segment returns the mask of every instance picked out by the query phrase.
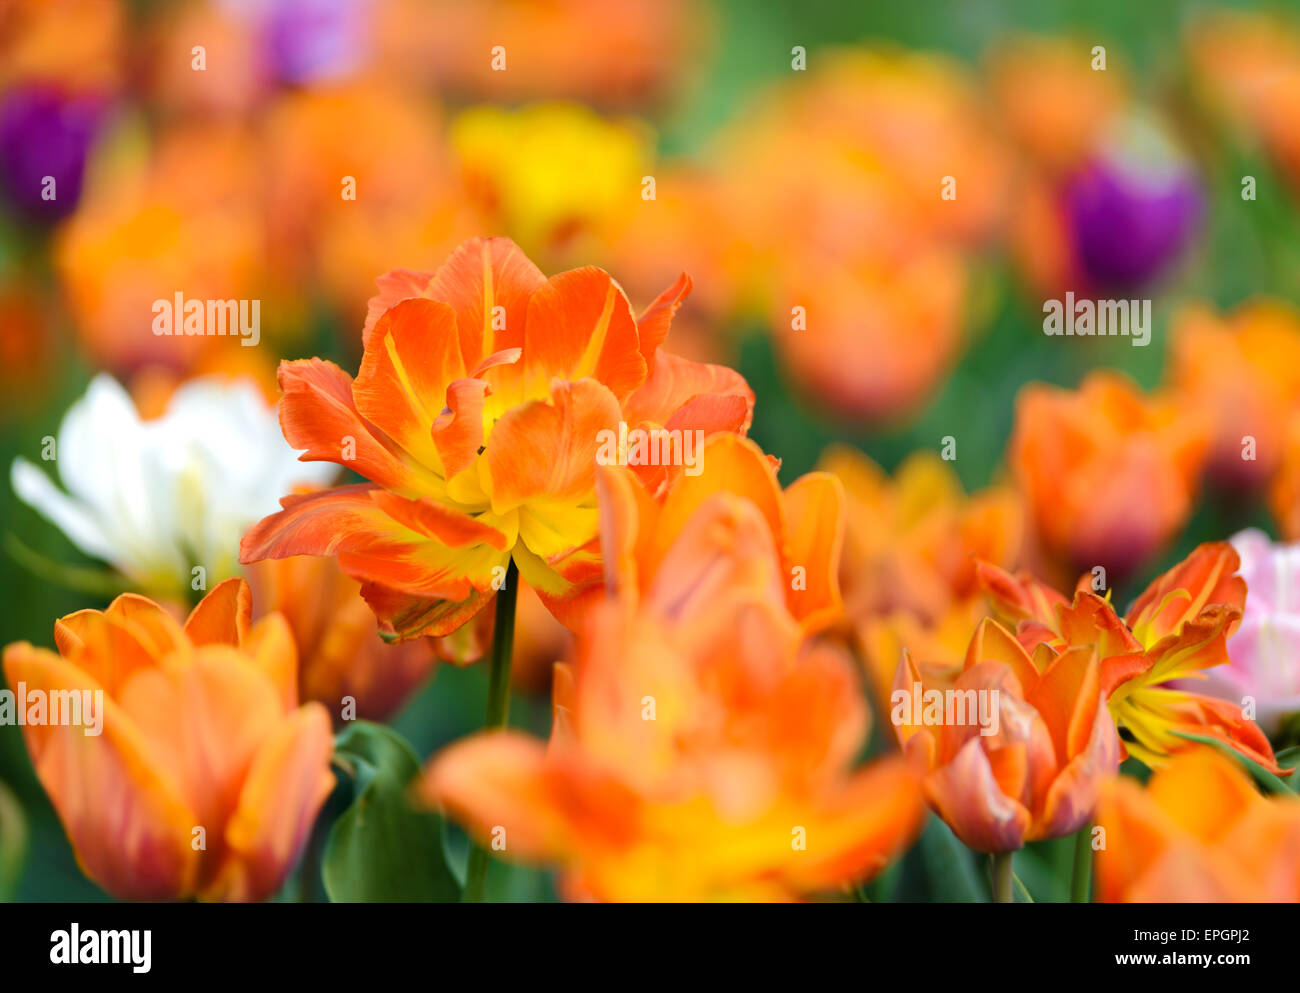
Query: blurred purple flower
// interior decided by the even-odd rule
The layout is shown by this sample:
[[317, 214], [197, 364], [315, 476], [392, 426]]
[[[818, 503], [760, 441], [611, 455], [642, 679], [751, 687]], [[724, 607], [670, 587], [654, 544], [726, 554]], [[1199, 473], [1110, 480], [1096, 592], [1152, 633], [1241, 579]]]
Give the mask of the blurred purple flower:
[[1079, 265], [1088, 284], [1102, 290], [1133, 291], [1150, 283], [1176, 260], [1195, 234], [1205, 208], [1200, 180], [1186, 159], [1180, 156], [1157, 130], [1143, 122], [1133, 122], [1068, 180], [1064, 191], [1065, 210]]
[[[107, 108], [107, 100], [96, 94], [70, 94], [50, 85], [17, 86], [0, 96], [0, 185], [13, 206], [30, 218], [53, 221], [65, 216], [75, 208], [80, 196], [85, 166], [90, 147]], [[52, 177], [54, 198], [45, 200], [46, 177]]]
[[337, 78], [355, 71], [368, 57], [368, 0], [274, 0], [265, 10], [264, 41], [271, 71], [279, 81], [290, 84], [309, 84]]

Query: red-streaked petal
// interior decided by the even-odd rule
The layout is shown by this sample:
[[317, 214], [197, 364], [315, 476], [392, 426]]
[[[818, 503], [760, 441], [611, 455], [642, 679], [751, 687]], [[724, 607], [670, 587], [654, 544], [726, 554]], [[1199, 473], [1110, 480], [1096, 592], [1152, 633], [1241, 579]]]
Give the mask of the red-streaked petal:
[[403, 462], [395, 445], [375, 432], [364, 420], [354, 404], [351, 378], [333, 363], [315, 359], [281, 363], [278, 376], [283, 395], [279, 408], [280, 425], [290, 447], [304, 450], [299, 460], [333, 462], [351, 468], [379, 485], [399, 489], [411, 486], [415, 478], [410, 468]]
[[376, 615], [381, 636], [386, 641], [407, 641], [421, 636], [442, 637], [451, 634], [469, 622], [481, 611], [494, 602], [495, 593], [471, 589], [465, 598], [458, 600], [424, 597], [387, 587], [379, 583], [367, 582], [362, 584], [361, 595]]
[[[343, 550], [371, 542], [374, 534], [389, 534], [399, 526], [370, 498], [373, 493], [382, 491], [369, 484], [356, 484], [305, 494], [287, 496], [281, 499], [282, 510], [263, 519], [246, 533], [241, 543], [241, 562], [246, 564], [267, 559], [277, 559], [297, 555], [332, 556]], [[417, 537], [408, 531], [408, 537]]]
[[[1134, 604], [1128, 615], [1129, 624], [1142, 642], [1148, 646], [1177, 631], [1186, 622], [1194, 618], [1209, 606], [1219, 604], [1237, 608], [1238, 620], [1245, 606], [1246, 582], [1237, 572], [1241, 561], [1235, 549], [1227, 541], [1201, 544], [1187, 558], [1152, 582]], [[1226, 634], [1231, 635], [1237, 626], [1235, 621]]]

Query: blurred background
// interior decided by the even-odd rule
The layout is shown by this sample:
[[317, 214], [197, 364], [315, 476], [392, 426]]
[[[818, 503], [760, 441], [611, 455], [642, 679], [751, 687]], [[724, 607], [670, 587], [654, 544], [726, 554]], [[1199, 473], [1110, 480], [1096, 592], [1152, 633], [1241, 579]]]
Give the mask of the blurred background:
[[[1300, 292], [1300, 16], [1292, 4], [955, 0], [857, 4], [802, 0], [195, 0], [3, 0], [0, 4], [0, 464], [34, 462], [95, 374], [106, 371], [125, 387], [144, 421], [164, 414], [176, 389], [196, 377], [240, 377], [273, 403], [279, 359], [319, 355], [355, 371], [374, 277], [401, 267], [431, 272], [463, 238], [484, 234], [513, 237], [547, 273], [591, 263], [611, 271], [639, 311], [685, 269], [695, 288], [673, 326], [670, 350], [739, 368], [758, 396], [752, 438], [781, 461], [783, 483], [821, 464], [842, 473], [851, 493], [848, 640], [863, 658], [869, 691], [888, 684], [890, 619], [939, 639], [960, 580], [939, 566], [993, 504], [1005, 517], [987, 557], [1034, 568], [1064, 585], [1100, 563], [1121, 603], [1198, 542], [1259, 525], [1276, 538], [1300, 538], [1300, 327], [1293, 307]], [[13, 492], [0, 485], [0, 640], [51, 645], [54, 619], [147, 584], [92, 556]], [[0, 899], [105, 899], [80, 873], [27, 760], [18, 727], [0, 726]], [[421, 756], [482, 724], [485, 667], [442, 665], [391, 716]], [[1045, 336], [1044, 300], [1078, 298], [1151, 300], [1151, 339]], [[155, 335], [153, 302], [185, 298], [260, 300], [261, 340]], [[895, 899], [969, 898], [983, 882], [933, 828], [886, 884]], [[512, 722], [546, 733], [549, 662], [565, 651], [561, 634], [525, 602]], [[553, 898], [545, 873], [494, 870], [496, 897]], [[1045, 845], [1019, 869], [1031, 891], [1048, 899], [1061, 845]], [[322, 898], [311, 859], [283, 898]], [[939, 594], [914, 579], [919, 559], [938, 573]], [[438, 647], [454, 663], [472, 655], [464, 644]]]

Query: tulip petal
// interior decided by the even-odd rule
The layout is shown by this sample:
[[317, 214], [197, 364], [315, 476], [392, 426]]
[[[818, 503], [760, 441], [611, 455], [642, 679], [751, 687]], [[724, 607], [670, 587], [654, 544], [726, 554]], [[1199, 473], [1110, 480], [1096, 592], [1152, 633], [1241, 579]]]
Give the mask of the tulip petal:
[[233, 577], [218, 584], [191, 612], [184, 626], [185, 635], [195, 647], [210, 644], [238, 647], [244, 644], [251, 628], [252, 608], [251, 592], [246, 581]]
[[1012, 851], [1023, 846], [1031, 821], [1030, 812], [1018, 801], [1008, 797], [1000, 791], [979, 736], [970, 738], [958, 751], [951, 761], [931, 772], [925, 781], [926, 793], [935, 809], [962, 842], [978, 851], [993, 853]]
[[[56, 809], [85, 873], [103, 888], [121, 899], [152, 900], [176, 899], [189, 894], [198, 869], [200, 853], [191, 848], [192, 828], [200, 823], [174, 778], [124, 710], [105, 692], [102, 734], [86, 736], [84, 727], [51, 724], [25, 725], [24, 736], [36, 773]], [[47, 694], [98, 689], [95, 679], [52, 653], [20, 642], [5, 649], [4, 676], [11, 687], [23, 682], [29, 691], [39, 690]]]
[[194, 815], [193, 825], [205, 828], [210, 852], [219, 841], [227, 817], [235, 803], [251, 759], [282, 714], [282, 703], [275, 684], [236, 650], [220, 646], [200, 647], [188, 664], [137, 672], [118, 695], [121, 709], [149, 744], [155, 759], [177, 785]]
[[352, 379], [333, 363], [312, 359], [293, 362], [282, 362], [279, 371], [279, 383], [283, 395], [280, 405], [280, 422], [285, 438], [293, 448], [304, 450], [299, 460], [333, 462], [352, 468], [373, 482], [389, 488], [404, 489], [425, 478], [404, 462], [394, 444], [373, 432], [354, 405]]
[[390, 309], [401, 301], [411, 298], [427, 296], [427, 288], [434, 274], [404, 268], [391, 271], [376, 278], [377, 294], [367, 301], [367, 312], [362, 335], [363, 348], [368, 345], [371, 331], [382, 316]]
[[658, 350], [668, 335], [673, 319], [693, 287], [691, 277], [685, 271], [649, 305], [637, 320], [637, 326], [640, 349], [648, 368], [654, 369]]
[[[120, 613], [114, 616], [88, 609], [66, 616], [55, 623], [54, 634], [59, 652], [86, 672], [111, 696], [116, 696], [122, 686], [135, 672], [156, 667], [167, 652], [151, 636], [148, 628], [124, 619]], [[133, 600], [144, 600], [133, 594], [124, 594], [115, 603], [129, 597]], [[167, 618], [174, 627], [178, 627], [173, 619]]]
[[278, 891], [296, 862], [321, 807], [334, 787], [335, 777], [328, 767], [333, 746], [329, 716], [319, 703], [309, 703], [294, 712], [259, 749], [249, 769], [233, 813], [225, 828], [226, 861], [214, 880], [201, 894], [203, 899], [231, 901], [262, 900]]
[[800, 567], [805, 581], [804, 588], [798, 590], [792, 582], [787, 582], [787, 598], [791, 611], [808, 632], [818, 631], [837, 621], [844, 611], [838, 579], [845, 527], [843, 486], [836, 477], [828, 473], [810, 473], [796, 480], [784, 493], [784, 514], [787, 525], [784, 541], [784, 559], [788, 568]]
[[448, 479], [453, 478], [473, 464], [484, 444], [484, 402], [491, 389], [486, 380], [466, 378], [451, 383], [447, 390], [445, 407], [434, 420], [431, 431], [432, 437]]
[[547, 772], [546, 748], [541, 742], [515, 731], [481, 733], [459, 741], [438, 754], [426, 768], [419, 790], [426, 801], [447, 809], [465, 826], [476, 840], [490, 840], [494, 829], [504, 829], [507, 857], [531, 860], [548, 860], [563, 857], [574, 843], [573, 831], [563, 808], [552, 793], [553, 783]]
[[425, 293], [429, 297], [449, 304], [455, 311], [465, 369], [473, 369], [487, 356], [505, 349], [523, 346], [529, 299], [546, 281], [545, 277], [514, 242], [506, 238], [473, 238], [460, 245], [436, 272]]
[[[1227, 542], [1201, 544], [1176, 566], [1153, 581], [1134, 604], [1128, 615], [1129, 623], [1141, 643], [1149, 647], [1167, 636], [1177, 633], [1184, 623], [1197, 617], [1208, 606], [1219, 604], [1237, 608], [1238, 620], [1246, 601], [1246, 582], [1237, 572], [1241, 561], [1235, 549]], [[1226, 633], [1230, 635], [1236, 628], [1235, 621]]]
[[608, 273], [590, 266], [555, 275], [534, 293], [529, 302], [524, 337], [524, 366], [525, 388], [529, 396], [544, 395], [553, 376], [575, 381], [590, 376], [605, 384], [616, 397], [625, 398], [644, 381], [648, 370], [641, 354], [637, 330], [627, 298]]
[[495, 594], [471, 588], [465, 596], [457, 599], [448, 599], [418, 595], [388, 587], [376, 582], [363, 582], [360, 593], [376, 616], [381, 636], [388, 642], [407, 641], [421, 636], [442, 637], [451, 634], [474, 618], [477, 614], [494, 601]]
[[[680, 428], [698, 428], [710, 433], [717, 431], [746, 432], [752, 418], [754, 396], [744, 377], [727, 367], [696, 362], [668, 353], [660, 352], [655, 355], [648, 377], [628, 398], [625, 405], [625, 415], [629, 423], [645, 422]], [[706, 397], [717, 397], [714, 401], [693, 406], [689, 412], [682, 409], [693, 401]]]
[[422, 299], [410, 299], [398, 304], [381, 317], [370, 337], [352, 391], [356, 410], [428, 469], [445, 476], [431, 432], [434, 421], [442, 410], [448, 386], [466, 374], [461, 356], [454, 310], [445, 303]]
[[532, 500], [579, 502], [589, 498], [593, 491], [601, 431], [617, 433], [620, 414], [616, 399], [607, 387], [593, 380], [554, 383], [549, 401], [532, 400], [507, 412], [494, 426], [486, 453], [493, 513], [501, 515]]

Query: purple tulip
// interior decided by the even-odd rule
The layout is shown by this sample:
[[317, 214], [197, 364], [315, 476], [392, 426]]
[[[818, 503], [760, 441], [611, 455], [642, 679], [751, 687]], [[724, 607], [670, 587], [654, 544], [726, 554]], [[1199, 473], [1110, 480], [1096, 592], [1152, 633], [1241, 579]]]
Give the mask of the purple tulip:
[[273, 75], [281, 82], [291, 84], [311, 84], [344, 76], [358, 68], [368, 56], [368, 0], [275, 0], [267, 6], [264, 24], [266, 52]]
[[[66, 93], [52, 85], [29, 85], [13, 88], [0, 97], [0, 186], [15, 208], [30, 218], [48, 221], [58, 220], [72, 211], [79, 201], [87, 155], [106, 108], [106, 101], [99, 95]], [[51, 200], [51, 188], [47, 177], [53, 180]]]
[[1204, 200], [1198, 177], [1186, 160], [1178, 156], [1164, 139], [1148, 125], [1132, 125], [1070, 178], [1064, 191], [1064, 203], [1071, 236], [1082, 273], [1089, 285], [1101, 290], [1132, 291], [1147, 285], [1172, 265], [1196, 234], [1204, 209]]

